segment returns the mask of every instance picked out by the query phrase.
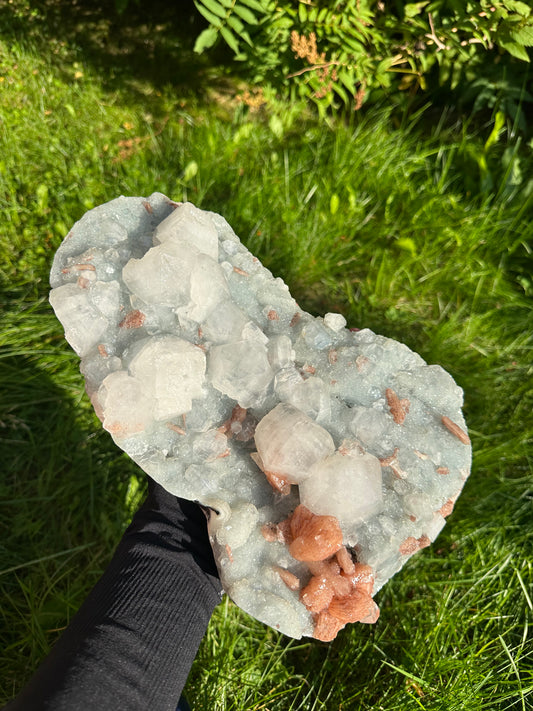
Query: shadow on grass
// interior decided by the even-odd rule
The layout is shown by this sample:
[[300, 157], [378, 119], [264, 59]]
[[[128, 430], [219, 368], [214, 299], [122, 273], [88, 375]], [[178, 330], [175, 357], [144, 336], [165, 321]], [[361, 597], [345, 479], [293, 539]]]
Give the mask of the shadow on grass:
[[47, 371], [57, 356], [50, 344], [34, 342], [26, 347], [11, 347], [0, 362], [0, 454], [3, 470], [0, 486], [0, 584], [2, 640], [3, 652], [0, 656], [0, 676], [3, 680], [0, 705], [17, 692], [53, 644], [105, 567], [127, 523], [125, 496], [133, 464], [118, 452], [109, 438], [90, 425], [87, 406], [79, 408], [71, 378], [76, 377], [71, 358], [61, 358], [63, 369], [50, 376]]
[[220, 67], [230, 61], [230, 55], [223, 46], [206, 56], [195, 54], [193, 50], [195, 39], [207, 24], [191, 1], [174, 3], [160, 0], [139, 4], [133, 1], [124, 13], [118, 14], [113, 0], [15, 0], [0, 6], [0, 34], [7, 40], [28, 43], [57, 59], [58, 67], [69, 59], [87, 62], [102, 78], [107, 88], [111, 90], [125, 88], [135, 90], [139, 83], [147, 83], [155, 89], [171, 86], [182, 95], [192, 95], [202, 98], [207, 88], [215, 81], [220, 81]]

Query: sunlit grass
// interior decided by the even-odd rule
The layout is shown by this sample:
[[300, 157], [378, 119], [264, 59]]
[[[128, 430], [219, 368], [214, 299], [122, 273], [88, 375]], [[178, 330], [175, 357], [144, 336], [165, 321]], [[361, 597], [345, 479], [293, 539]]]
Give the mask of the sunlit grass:
[[60, 66], [19, 43], [0, 44], [3, 106], [0, 127], [0, 259], [2, 320], [0, 366], [1, 503], [0, 573], [3, 699], [9, 698], [24, 683], [102, 572], [139, 497], [135, 468], [102, 431], [85, 396], [76, 356], [69, 349], [47, 302], [47, 277], [53, 253], [70, 227], [89, 208], [120, 195], [147, 195], [156, 190], [223, 214], [252, 251], [276, 274], [284, 277], [301, 306], [316, 313], [336, 309], [346, 314], [350, 326], [367, 327], [400, 340], [450, 371], [465, 390], [465, 412], [474, 444], [474, 471], [444, 532], [432, 547], [413, 559], [377, 597], [383, 614], [376, 626], [345, 629], [332, 644], [288, 640], [246, 616], [226, 600], [216, 611], [186, 687], [193, 708], [221, 710], [394, 709], [497, 710], [530, 708], [533, 695], [533, 659], [529, 628], [533, 612], [533, 487], [529, 454], [533, 432], [532, 311], [527, 281], [532, 209], [525, 198], [467, 196], [453, 158], [459, 151], [453, 131], [435, 138], [420, 128], [392, 130], [386, 110], [329, 129], [293, 109], [279, 125], [238, 105], [205, 106], [175, 95], [171, 88], [155, 95], [107, 89], [93, 68], [78, 61]]

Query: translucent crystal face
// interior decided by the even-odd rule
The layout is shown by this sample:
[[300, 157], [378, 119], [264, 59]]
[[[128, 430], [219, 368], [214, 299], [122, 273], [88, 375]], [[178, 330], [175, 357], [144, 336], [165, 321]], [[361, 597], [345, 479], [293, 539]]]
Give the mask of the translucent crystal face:
[[141, 383], [150, 400], [152, 417], [157, 421], [166, 421], [189, 412], [192, 408], [192, 398], [201, 398], [203, 394], [202, 386], [205, 379], [206, 361], [203, 351], [189, 342], [174, 336], [164, 336], [157, 338], [153, 337], [147, 339], [129, 363], [129, 373]]
[[382, 490], [382, 470], [380, 462], [374, 455], [355, 449], [345, 453], [339, 451], [326, 458], [319, 460], [312, 468], [307, 478], [302, 482], [299, 490], [301, 502], [309, 509], [316, 514], [336, 516], [343, 530], [347, 532], [356, 531], [359, 525], [381, 511], [383, 499]]
[[312, 474], [313, 466], [323, 461], [336, 450], [330, 433], [301, 411], [288, 403], [280, 403], [261, 419], [255, 430], [255, 443], [264, 469], [284, 477], [292, 484], [299, 484]]
[[238, 605], [276, 629], [297, 638], [307, 634], [328, 641], [348, 622], [374, 623], [380, 613], [372, 597], [412, 554], [431, 543], [438, 535], [469, 473], [471, 450], [461, 410], [463, 393], [440, 366], [429, 366], [406, 346], [366, 330], [348, 331], [344, 316], [330, 313], [316, 318], [300, 310], [283, 281], [274, 278], [244, 247], [223, 218], [154, 193], [150, 198], [119, 198], [88, 212], [73, 228], [57, 252], [52, 269], [50, 301], [65, 329], [66, 338], [81, 358], [81, 368], [94, 409], [118, 445], [170, 492], [211, 506], [210, 537], [224, 588]]
[[209, 357], [209, 372], [212, 383], [217, 390], [233, 399], [242, 407], [249, 407], [261, 401], [273, 378], [273, 373], [267, 357], [267, 350], [265, 344], [254, 340], [240, 340], [235, 342], [213, 346], [210, 350]]

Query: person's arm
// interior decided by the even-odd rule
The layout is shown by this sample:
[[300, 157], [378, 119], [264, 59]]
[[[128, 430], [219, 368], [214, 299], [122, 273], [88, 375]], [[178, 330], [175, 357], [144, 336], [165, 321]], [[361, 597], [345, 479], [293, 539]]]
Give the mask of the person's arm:
[[205, 515], [198, 505], [171, 495], [151, 481], [148, 496], [121, 540], [110, 564], [66, 630], [20, 695], [6, 707], [4, 711], [97, 711], [107, 709], [114, 711], [175, 711], [183, 687], [214, 608], [220, 600], [222, 590], [208, 538]]

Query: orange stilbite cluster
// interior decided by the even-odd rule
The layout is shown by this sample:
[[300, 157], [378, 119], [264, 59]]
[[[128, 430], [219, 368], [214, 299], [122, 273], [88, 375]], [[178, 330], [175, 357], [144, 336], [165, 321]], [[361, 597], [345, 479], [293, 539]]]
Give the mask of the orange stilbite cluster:
[[[352, 557], [342, 542], [342, 533], [337, 519], [332, 516], [317, 516], [303, 505], [299, 505], [290, 517], [276, 526], [276, 533], [271, 526], [262, 533], [269, 540], [284, 541], [289, 547], [289, 551], [294, 558], [307, 563], [311, 576], [306, 586], [300, 590], [300, 600], [312, 614], [315, 622], [313, 636], [322, 641], [332, 641], [347, 622], [358, 622], [373, 623], [379, 618], [379, 609], [372, 598], [373, 574], [370, 566], [352, 562]], [[292, 575], [290, 588], [296, 589]], [[283, 582], [289, 583], [282, 574]]]
[[295, 510], [290, 519], [290, 529], [292, 540], [289, 546], [289, 551], [293, 558], [300, 561], [320, 561], [331, 556], [342, 547], [342, 532], [336, 518], [332, 516], [319, 516], [314, 514], [303, 505], [299, 505]]

